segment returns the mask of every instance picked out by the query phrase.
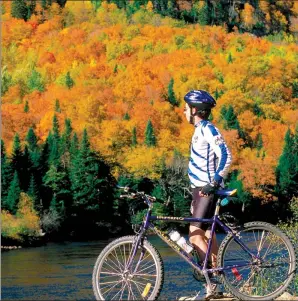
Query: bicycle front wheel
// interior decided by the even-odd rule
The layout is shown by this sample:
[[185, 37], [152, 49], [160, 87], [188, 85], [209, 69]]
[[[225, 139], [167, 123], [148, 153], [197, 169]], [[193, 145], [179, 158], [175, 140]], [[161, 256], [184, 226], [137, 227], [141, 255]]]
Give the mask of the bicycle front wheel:
[[160, 255], [153, 245], [146, 240], [137, 250], [135, 256], [132, 256], [136, 236], [125, 236], [112, 242], [102, 251], [97, 260], [93, 272], [92, 283], [95, 296], [97, 300], [155, 300], [159, 295], [162, 288], [164, 275], [163, 263]]
[[[231, 234], [224, 239], [219, 249], [218, 256], [218, 267], [232, 267], [228, 269], [224, 269], [222, 275], [222, 279], [225, 286], [232, 294], [242, 300], [271, 300], [276, 298], [284, 292], [294, 277], [296, 260], [293, 245], [287, 236], [278, 228], [270, 224], [262, 222], [252, 222], [244, 225], [244, 228], [237, 233], [237, 237], [240, 238], [244, 245], [255, 255], [260, 259], [255, 259], [236, 242]], [[239, 267], [233, 267], [235, 265], [239, 265]]]

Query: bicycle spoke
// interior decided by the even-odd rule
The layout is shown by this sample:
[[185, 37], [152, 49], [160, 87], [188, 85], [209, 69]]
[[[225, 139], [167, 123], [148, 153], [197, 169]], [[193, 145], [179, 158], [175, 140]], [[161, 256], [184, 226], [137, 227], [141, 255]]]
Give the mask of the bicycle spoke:
[[[155, 297], [160, 290], [156, 290], [156, 287], [161, 285], [160, 281], [158, 282], [160, 270], [158, 270], [158, 257], [154, 254], [154, 250], [151, 246], [149, 250], [147, 246], [148, 242], [141, 247], [135, 250], [135, 240], [134, 238], [129, 242], [120, 243], [112, 247], [110, 251], [103, 259], [97, 270], [97, 275], [92, 277], [96, 277], [96, 282], [93, 282], [93, 289], [98, 291], [97, 298], [101, 300], [147, 300]], [[146, 291], [146, 299], [141, 295]], [[127, 269], [128, 263], [130, 267]], [[131, 256], [134, 252], [134, 257]]]
[[113, 271], [119, 274], [119, 272], [113, 267], [108, 263], [106, 261], [105, 264], [109, 266]]
[[111, 252], [111, 256], [112, 254], [116, 260], [117, 260], [119, 269], [123, 269], [124, 271], [124, 267], [119, 260], [116, 251], [115, 253], [115, 249], [114, 251], [115, 255], [114, 256]]
[[249, 248], [251, 252], [257, 256], [260, 260], [252, 257], [232, 238], [227, 242], [227, 246], [222, 257], [224, 267], [236, 265], [244, 265], [246, 266], [237, 267], [235, 272], [233, 269], [224, 271], [224, 277], [231, 287], [242, 294], [240, 298], [259, 297], [268, 296], [285, 288], [285, 283], [290, 277], [289, 273], [291, 266], [291, 257], [288, 246], [283, 237], [270, 228], [271, 226], [264, 226], [261, 222], [260, 229], [256, 228], [256, 224], [252, 223], [251, 229], [245, 229], [239, 232], [238, 236], [243, 244]]
[[137, 272], [143, 272], [143, 271], [148, 269], [149, 268], [153, 266], [155, 266], [155, 264], [153, 264]]
[[132, 282], [136, 287], [139, 293], [143, 300], [145, 300], [142, 295], [142, 293], [139, 288], [137, 284], [136, 285], [135, 281], [131, 280]]

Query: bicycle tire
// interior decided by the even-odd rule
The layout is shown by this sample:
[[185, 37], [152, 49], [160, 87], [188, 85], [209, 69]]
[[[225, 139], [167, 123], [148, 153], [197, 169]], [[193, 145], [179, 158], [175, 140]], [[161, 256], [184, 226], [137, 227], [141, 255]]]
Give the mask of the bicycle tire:
[[[163, 285], [164, 277], [164, 268], [162, 259], [156, 248], [146, 239], [144, 239], [143, 246], [144, 254], [145, 254], [141, 262], [143, 262], [143, 274], [140, 274], [141, 269], [136, 270], [134, 276], [132, 271], [125, 273], [125, 264], [127, 263], [126, 250], [130, 253], [136, 238], [135, 236], [125, 236], [113, 241], [103, 249], [97, 259], [93, 270], [92, 281], [93, 290], [96, 300], [122, 300], [156, 300], [160, 293]], [[123, 293], [116, 292], [114, 296], [109, 296], [109, 294], [105, 294], [104, 289], [108, 288], [107, 292], [109, 289], [117, 291], [119, 286]], [[113, 286], [112, 276], [120, 283], [111, 289], [109, 286], [103, 287], [109, 283]], [[134, 259], [135, 260], [140, 254], [142, 249], [140, 246]], [[149, 272], [154, 264], [152, 270], [157, 275], [149, 274]], [[108, 272], [106, 265], [112, 271], [115, 276]], [[136, 261], [133, 261], [132, 269], [135, 268]], [[152, 287], [151, 278], [155, 278], [153, 286]], [[152, 260], [152, 265], [148, 264], [148, 260]], [[145, 284], [140, 284], [145, 278]], [[108, 282], [103, 281], [108, 278]], [[138, 288], [134, 292], [131, 290]], [[147, 274], [144, 274], [145, 269]], [[104, 276], [108, 273], [108, 276]]]
[[[286, 290], [293, 278], [295, 273], [296, 261], [295, 251], [289, 237], [278, 228], [268, 223], [262, 222], [253, 222], [244, 224], [243, 228], [236, 233], [243, 239], [252, 235], [249, 231], [253, 231], [253, 235], [252, 240], [255, 239], [255, 243], [259, 254], [264, 260], [264, 262], [251, 267], [251, 270], [247, 276], [246, 282], [240, 287], [239, 285], [247, 272], [245, 272], [245, 267], [237, 269], [225, 270], [221, 273], [221, 279], [226, 289], [233, 295], [241, 300], [259, 300], [259, 301], [276, 299], [279, 296]], [[288, 267], [286, 267], [286, 277], [280, 285], [275, 279], [272, 285], [278, 286], [273, 291], [268, 293], [265, 295], [260, 295], [260, 290], [262, 293], [265, 288], [256, 288], [257, 283], [267, 282], [266, 290], [270, 287], [268, 279], [265, 278], [265, 271], [269, 271], [275, 266], [268, 267], [269, 263], [266, 264], [266, 259], [268, 262], [269, 255], [272, 256], [273, 260], [284, 262], [286, 265], [288, 262]], [[217, 263], [218, 267], [230, 266], [231, 264], [225, 263], [230, 261], [235, 263], [239, 262], [239, 257], [237, 257], [237, 252], [241, 252], [249, 258], [248, 253], [244, 251], [235, 241], [231, 233], [230, 232], [222, 242], [219, 249]], [[286, 251], [280, 255], [272, 255], [275, 251], [270, 250], [271, 246], [276, 242], [283, 242]], [[282, 269], [281, 265], [276, 263], [276, 266], [279, 266], [278, 270], [271, 271], [274, 272], [276, 277]], [[260, 238], [258, 233], [259, 247], [258, 245], [255, 230], [263, 231]], [[261, 251], [267, 239], [268, 250]], [[282, 257], [288, 252], [289, 258], [284, 261]], [[265, 231], [269, 233], [263, 241], [263, 238]], [[249, 247], [252, 252], [253, 242]], [[229, 261], [228, 252], [230, 252], [231, 259]], [[233, 251], [233, 242], [235, 246]], [[237, 282], [239, 287], [235, 286]], [[239, 250], [237, 251], [237, 245]]]

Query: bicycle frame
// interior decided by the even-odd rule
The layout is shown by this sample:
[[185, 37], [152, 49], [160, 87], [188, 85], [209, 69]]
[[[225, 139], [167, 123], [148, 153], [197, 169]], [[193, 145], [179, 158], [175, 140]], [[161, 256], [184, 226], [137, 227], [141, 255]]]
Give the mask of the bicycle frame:
[[[167, 234], [156, 227], [152, 222], [154, 221], [158, 221], [185, 222], [189, 223], [194, 222], [199, 222], [212, 224], [211, 227], [211, 233], [210, 237], [212, 238], [215, 233], [216, 226], [219, 226], [227, 234], [231, 233], [235, 241], [239, 244], [241, 248], [245, 251], [254, 259], [260, 260], [260, 258], [252, 253], [249, 248], [245, 245], [233, 230], [226, 225], [219, 219], [219, 214], [220, 202], [218, 199], [214, 217], [213, 218], [207, 219], [196, 218], [190, 217], [179, 217], [157, 216], [151, 216], [152, 207], [152, 203], [147, 199], [145, 199], [146, 203], [150, 206], [145, 217], [143, 223], [137, 236], [136, 243], [132, 251], [132, 255], [128, 261], [127, 268], [129, 268], [132, 261], [142, 240], [144, 239], [145, 234], [148, 229], [152, 229], [160, 238], [190, 265], [201, 273], [206, 275], [210, 272], [220, 272], [234, 268], [242, 267], [250, 265], [254, 265], [254, 263], [248, 264], [238, 264], [230, 266], [224, 267], [213, 268], [209, 269], [207, 267], [208, 261], [211, 251], [212, 239], [208, 240], [207, 250], [205, 258], [203, 262], [203, 266], [201, 266], [190, 257], [188, 253], [187, 253], [169, 238]], [[144, 254], [142, 253], [140, 257], [138, 262], [141, 262]]]

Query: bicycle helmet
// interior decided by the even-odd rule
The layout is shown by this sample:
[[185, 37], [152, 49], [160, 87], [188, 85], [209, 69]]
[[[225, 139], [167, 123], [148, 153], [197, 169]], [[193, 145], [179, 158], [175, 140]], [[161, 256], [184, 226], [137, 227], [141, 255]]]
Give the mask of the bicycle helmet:
[[185, 95], [184, 99], [187, 104], [191, 107], [194, 107], [198, 109], [199, 110], [207, 110], [212, 108], [216, 106], [216, 102], [214, 98], [207, 92], [202, 90], [192, 90]]

